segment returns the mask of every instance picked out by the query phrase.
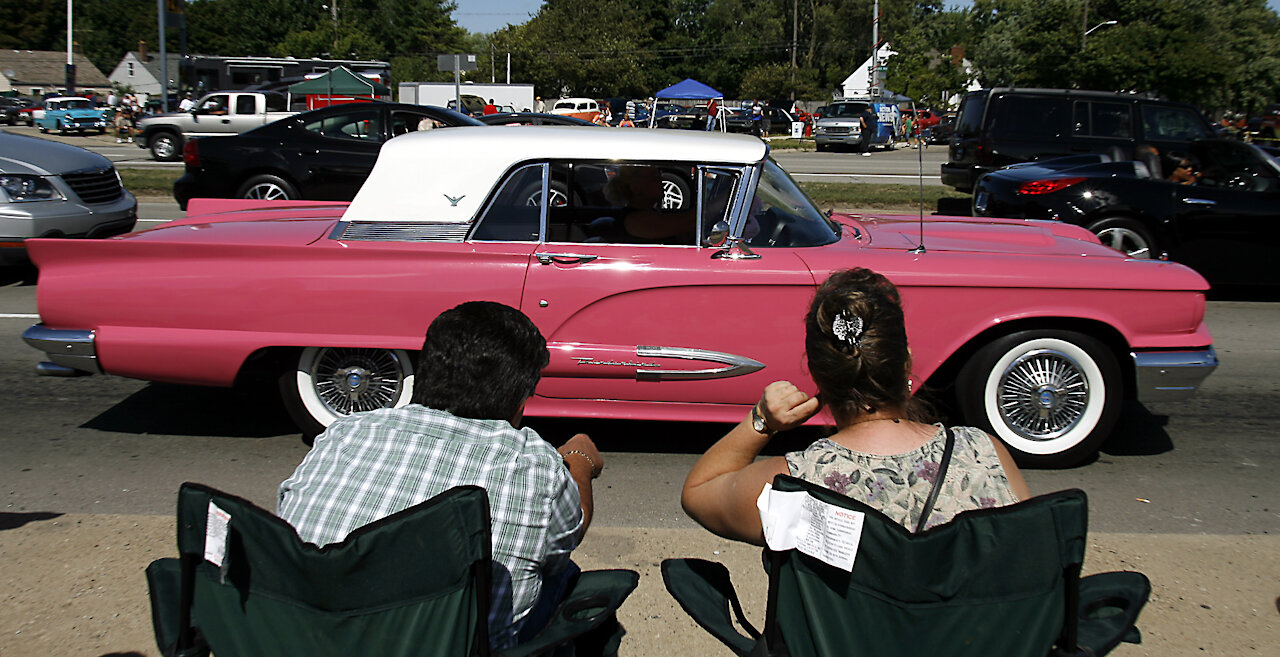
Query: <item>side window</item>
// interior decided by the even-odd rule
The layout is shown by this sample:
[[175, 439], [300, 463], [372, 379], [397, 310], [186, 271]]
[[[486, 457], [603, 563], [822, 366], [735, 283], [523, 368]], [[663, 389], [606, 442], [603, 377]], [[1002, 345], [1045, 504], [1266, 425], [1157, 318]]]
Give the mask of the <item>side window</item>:
[[394, 111], [391, 116], [392, 137], [407, 133], [449, 126], [426, 115], [403, 111]]
[[305, 129], [320, 136], [328, 138], [362, 141], [382, 141], [381, 119], [378, 109], [369, 108], [341, 115], [331, 116], [304, 124]]
[[701, 204], [702, 215], [701, 222], [701, 243], [705, 243], [707, 237], [715, 227], [718, 222], [729, 220], [728, 212], [739, 177], [735, 172], [715, 169], [708, 169], [703, 172]]
[[207, 98], [197, 107], [197, 111], [201, 113], [216, 114], [226, 114], [229, 101], [229, 96], [225, 94], [219, 94]]
[[548, 242], [695, 245], [696, 209], [688, 190], [696, 189], [690, 167], [647, 163], [624, 164], [604, 163], [559, 163], [552, 164], [549, 197], [547, 236]]
[[269, 93], [265, 95], [267, 111], [272, 112], [283, 111], [287, 111], [287, 100], [285, 96], [277, 93]]
[[256, 98], [250, 95], [242, 95], [236, 97], [235, 114], [242, 115], [247, 115], [254, 114], [256, 110]]
[[1170, 107], [1148, 104], [1144, 104], [1140, 107], [1143, 133], [1146, 139], [1187, 141], [1210, 136], [1205, 129], [1203, 121], [1192, 111], [1178, 107]]
[[1096, 137], [1119, 138], [1132, 138], [1130, 111], [1128, 104], [1122, 103], [1091, 102], [1091, 119], [1092, 127], [1089, 134]]
[[537, 164], [521, 167], [508, 176], [481, 218], [470, 239], [485, 241], [539, 241], [540, 231], [543, 170], [545, 165]]
[[826, 219], [815, 207], [813, 203], [788, 174], [771, 159], [767, 159], [765, 163], [749, 209], [742, 235], [751, 247], [792, 247], [813, 246], [833, 242], [836, 237]]
[[1071, 103], [1065, 98], [1053, 98], [1016, 94], [1007, 94], [997, 98], [989, 113], [991, 117], [988, 128], [992, 135], [1014, 138], [1062, 138], [1069, 135], [1069, 122], [1071, 118]]

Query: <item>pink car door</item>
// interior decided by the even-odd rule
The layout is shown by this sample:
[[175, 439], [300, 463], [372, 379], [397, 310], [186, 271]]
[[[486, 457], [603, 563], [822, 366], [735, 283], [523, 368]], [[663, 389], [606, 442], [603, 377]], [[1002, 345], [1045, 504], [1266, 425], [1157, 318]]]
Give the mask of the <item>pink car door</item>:
[[[549, 210], [548, 237], [537, 249], [528, 271], [521, 307], [547, 336], [551, 359], [537, 393], [553, 398], [750, 404], [768, 382], [780, 379], [805, 380], [802, 343], [804, 311], [815, 283], [807, 268], [791, 249], [772, 249], [768, 258], [736, 259], [713, 257], [723, 249], [696, 245], [695, 236], [708, 234], [716, 221], [725, 217], [729, 193], [738, 187], [740, 174], [655, 165], [647, 175], [628, 173], [630, 165], [584, 165], [559, 167], [551, 178], [569, 196], [568, 204]], [[699, 213], [688, 207], [685, 228], [672, 235], [658, 236], [643, 229], [676, 218], [659, 209], [661, 171], [700, 179]]]

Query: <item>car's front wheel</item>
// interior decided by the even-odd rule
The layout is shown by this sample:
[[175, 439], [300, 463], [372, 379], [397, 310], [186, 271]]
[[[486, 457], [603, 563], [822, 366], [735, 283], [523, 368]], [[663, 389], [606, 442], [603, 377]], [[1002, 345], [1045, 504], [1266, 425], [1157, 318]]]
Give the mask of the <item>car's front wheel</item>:
[[1123, 217], [1112, 217], [1095, 222], [1087, 228], [1097, 236], [1103, 244], [1124, 253], [1131, 258], [1140, 259], [1152, 259], [1159, 255], [1156, 241], [1144, 226], [1135, 220]]
[[299, 198], [299, 194], [291, 183], [277, 176], [269, 174], [261, 174], [251, 178], [241, 185], [236, 195], [238, 198], [268, 200], [294, 200]]
[[402, 406], [408, 403], [412, 394], [414, 375], [413, 364], [407, 351], [367, 348], [309, 347], [302, 350], [294, 367], [286, 368], [279, 381], [281, 395], [289, 414], [306, 436], [316, 436], [337, 419], [355, 412]]
[[962, 368], [957, 384], [960, 407], [967, 421], [991, 432], [1005, 443], [1020, 464], [1043, 467], [1066, 467], [1076, 464], [1092, 455], [1108, 435], [1117, 418], [1123, 397], [1119, 366], [1113, 353], [1097, 339], [1072, 331], [1038, 330], [1018, 332], [998, 339], [979, 350]]
[[179, 159], [181, 154], [179, 142], [178, 138], [174, 134], [167, 132], [163, 132], [157, 134], [151, 138], [149, 146], [154, 159], [158, 161], [175, 161]]

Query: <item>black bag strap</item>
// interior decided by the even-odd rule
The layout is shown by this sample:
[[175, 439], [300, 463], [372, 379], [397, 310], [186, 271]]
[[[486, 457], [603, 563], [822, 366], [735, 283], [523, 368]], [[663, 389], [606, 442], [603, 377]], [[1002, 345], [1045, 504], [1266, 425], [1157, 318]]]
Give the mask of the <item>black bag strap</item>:
[[954, 447], [955, 441], [954, 433], [950, 427], [945, 427], [946, 438], [945, 447], [934, 484], [921, 512], [915, 531], [917, 533], [923, 531], [931, 514], [948, 470]]

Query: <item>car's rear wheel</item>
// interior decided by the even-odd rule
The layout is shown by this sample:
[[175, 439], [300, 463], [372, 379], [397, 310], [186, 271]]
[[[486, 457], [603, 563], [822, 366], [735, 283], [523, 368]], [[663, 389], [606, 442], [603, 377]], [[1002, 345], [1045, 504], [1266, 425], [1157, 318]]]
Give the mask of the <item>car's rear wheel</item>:
[[262, 174], [250, 178], [242, 184], [236, 194], [237, 198], [268, 200], [293, 200], [298, 199], [299, 195], [292, 184], [280, 177], [269, 174]]
[[1145, 227], [1135, 220], [1123, 217], [1111, 217], [1094, 223], [1088, 226], [1089, 230], [1099, 237], [1100, 241], [1105, 245], [1122, 252], [1132, 258], [1141, 259], [1152, 259], [1159, 255], [1156, 241]]
[[998, 339], [979, 350], [962, 368], [957, 384], [960, 407], [967, 421], [988, 430], [1004, 442], [1020, 464], [1043, 467], [1065, 467], [1074, 465], [1092, 455], [1106, 438], [1117, 418], [1123, 397], [1118, 363], [1113, 353], [1097, 339], [1072, 331], [1039, 330], [1018, 332]]
[[413, 364], [407, 351], [369, 348], [309, 347], [302, 350], [294, 367], [288, 368], [279, 379], [281, 396], [290, 415], [305, 435], [313, 437], [339, 418], [355, 412], [402, 406], [408, 403], [412, 394], [414, 378]]
[[153, 136], [150, 141], [150, 150], [154, 159], [158, 161], [175, 161], [179, 159], [181, 152], [178, 138], [174, 134], [167, 132], [162, 132]]

